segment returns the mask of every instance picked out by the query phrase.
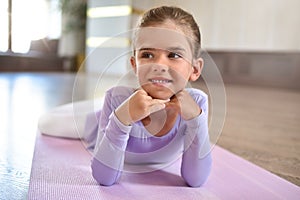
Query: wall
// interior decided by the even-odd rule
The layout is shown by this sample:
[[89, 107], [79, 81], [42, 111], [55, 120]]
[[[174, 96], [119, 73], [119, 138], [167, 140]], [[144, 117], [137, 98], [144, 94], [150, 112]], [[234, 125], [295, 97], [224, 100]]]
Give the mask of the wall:
[[[152, 7], [163, 5], [172, 5], [179, 6], [187, 10], [193, 14], [200, 27], [202, 35], [202, 47], [209, 52], [219, 68], [225, 81], [229, 83], [240, 83], [287, 87], [290, 88], [300, 88], [300, 69], [300, 60], [298, 59], [300, 51], [300, 16], [298, 9], [300, 6], [300, 1], [296, 0], [255, 0], [251, 1], [247, 0], [187, 0], [183, 1], [179, 0], [134, 0], [130, 1], [112, 1], [122, 5], [125, 2], [136, 10], [131, 16], [126, 17], [126, 22], [120, 23], [117, 18], [109, 20], [114, 20], [111, 24], [101, 25], [99, 22], [91, 21], [88, 30], [98, 29], [106, 31], [111, 29], [116, 31], [114, 33], [125, 31], [135, 27], [136, 23], [140, 16], [138, 11], [145, 11]], [[101, 63], [99, 56], [105, 52], [109, 52], [105, 59], [111, 59], [115, 56], [114, 53], [120, 55], [119, 49], [103, 49], [102, 53], [92, 59], [90, 63]], [[129, 54], [122, 57], [122, 62], [118, 63], [122, 68], [112, 74], [120, 74], [125, 73], [128, 68]], [[86, 71], [94, 71], [100, 67], [88, 67]], [[101, 2], [95, 0], [89, 2]], [[126, 49], [130, 52], [130, 46]], [[119, 26], [121, 29], [114, 29]]]
[[133, 6], [145, 10], [152, 6], [167, 5], [176, 5], [186, 9], [192, 13], [200, 25], [203, 39], [203, 47], [207, 49], [236, 50], [249, 50], [254, 51], [259, 50], [270, 51], [285, 50], [289, 51], [300, 50], [300, 14], [298, 10], [300, 4], [300, 0], [210, 0], [187, 0], [183, 1], [177, 0], [148, 0], [145, 1], [133, 0]]
[[123, 5], [131, 6], [131, 0], [116, 0], [112, 1], [106, 0], [88, 0], [88, 12], [86, 50], [87, 58], [85, 63], [86, 71], [89, 73], [96, 73], [105, 75], [107, 74], [114, 75], [118, 76], [124, 74], [127, 70], [128, 61], [130, 53], [130, 45], [129, 40], [130, 36], [127, 35], [127, 31], [130, 29], [131, 17], [130, 15], [118, 16], [119, 12], [107, 13], [113, 16], [101, 16], [101, 11], [95, 13], [99, 16], [93, 16], [94, 14], [89, 14], [90, 10], [96, 8], [107, 8], [107, 7]]

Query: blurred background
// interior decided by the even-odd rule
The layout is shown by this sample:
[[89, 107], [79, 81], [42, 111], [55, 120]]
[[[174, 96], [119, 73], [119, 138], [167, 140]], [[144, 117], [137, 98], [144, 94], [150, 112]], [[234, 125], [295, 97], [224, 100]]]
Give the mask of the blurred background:
[[[300, 47], [300, 15], [297, 9], [300, 5], [299, 0], [230, 0], [226, 1], [218, 0], [189, 0], [185, 1], [173, 0], [147, 0], [143, 1], [135, 0], [117, 0], [113, 1], [103, 0], [30, 0], [26, 1], [18, 0], [1, 0], [0, 9], [0, 71], [78, 71], [84, 59], [93, 52], [82, 66], [85, 72], [99, 73], [103, 71], [108, 60], [126, 50], [130, 51], [130, 35], [123, 34], [135, 27], [137, 20], [144, 11], [152, 7], [162, 5], [174, 5], [182, 7], [193, 14], [200, 26], [202, 35], [202, 47], [209, 53], [216, 63], [226, 82], [254, 84], [277, 86], [288, 88], [300, 88], [300, 71], [299, 67], [300, 59], [299, 53]], [[122, 74], [128, 69], [127, 57], [124, 56], [116, 62], [121, 65], [119, 69], [111, 72], [113, 74]], [[98, 59], [100, 54], [108, 59]], [[111, 36], [115, 38], [107, 42]]]

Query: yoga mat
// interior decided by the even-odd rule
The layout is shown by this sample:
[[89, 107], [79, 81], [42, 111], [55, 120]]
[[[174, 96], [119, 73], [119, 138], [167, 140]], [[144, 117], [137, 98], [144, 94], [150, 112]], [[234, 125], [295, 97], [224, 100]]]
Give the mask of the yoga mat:
[[74, 200], [78, 199], [125, 200], [143, 200], [164, 199], [162, 200], [191, 199], [214, 199], [237, 200], [244, 199], [254, 200], [299, 199], [300, 195], [300, 188], [293, 184], [217, 146], [213, 148], [213, 165], [212, 172], [206, 184], [199, 188], [191, 188], [186, 186], [180, 175], [180, 160], [163, 170], [141, 174], [135, 174], [123, 173], [119, 182], [113, 186], [107, 187], [98, 185], [96, 181], [92, 178], [90, 165], [91, 155], [85, 148], [81, 140], [64, 139], [38, 134], [37, 138], [32, 166], [30, 182], [28, 195], [28, 199], [70, 199]]

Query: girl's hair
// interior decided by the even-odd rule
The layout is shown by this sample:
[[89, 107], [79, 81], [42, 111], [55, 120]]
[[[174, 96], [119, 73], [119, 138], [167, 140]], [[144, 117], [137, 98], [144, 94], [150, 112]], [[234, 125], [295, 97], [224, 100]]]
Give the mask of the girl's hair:
[[173, 21], [176, 25], [180, 27], [182, 31], [192, 39], [194, 44], [194, 51], [196, 58], [199, 55], [201, 46], [201, 36], [200, 32], [199, 27], [194, 18], [191, 14], [184, 10], [178, 7], [170, 6], [160, 6], [162, 7], [153, 8], [144, 13], [141, 20], [137, 27], [139, 28], [146, 27], [151, 27], [152, 25], [156, 25], [160, 23], [164, 23], [167, 20]]

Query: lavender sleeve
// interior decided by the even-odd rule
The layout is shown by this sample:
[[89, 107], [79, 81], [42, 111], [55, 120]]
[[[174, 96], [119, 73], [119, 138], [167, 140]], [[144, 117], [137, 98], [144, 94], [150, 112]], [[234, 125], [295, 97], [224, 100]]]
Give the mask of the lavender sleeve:
[[95, 179], [99, 184], [108, 186], [113, 184], [117, 181], [120, 176], [121, 172], [123, 168], [125, 151], [130, 130], [131, 130], [131, 126], [126, 126], [121, 123], [114, 114], [114, 108], [119, 105], [114, 105], [111, 92], [107, 92], [104, 103], [99, 122], [99, 126], [97, 136], [94, 152], [94, 157], [93, 157], [91, 166], [92, 170], [92, 174]]
[[194, 187], [198, 187], [202, 185], [207, 179], [210, 173], [212, 161], [210, 150], [210, 144], [208, 130], [208, 123], [207, 118], [208, 108], [207, 97], [204, 95], [198, 103], [198, 104], [202, 109], [202, 113], [197, 117], [193, 119], [186, 122], [187, 127], [184, 136], [184, 151], [182, 159], [181, 170], [181, 175], [189, 186]]

